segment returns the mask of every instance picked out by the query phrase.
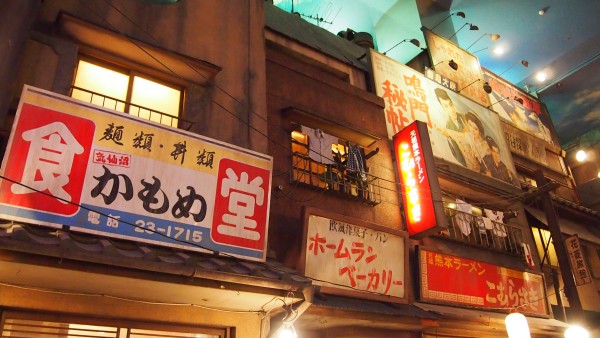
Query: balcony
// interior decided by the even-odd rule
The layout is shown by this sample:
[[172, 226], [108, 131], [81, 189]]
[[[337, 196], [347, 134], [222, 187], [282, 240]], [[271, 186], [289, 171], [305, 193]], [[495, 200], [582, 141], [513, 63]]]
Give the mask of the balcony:
[[327, 165], [315, 161], [308, 156], [295, 152], [291, 156], [291, 182], [316, 189], [322, 190], [335, 195], [362, 203], [370, 206], [374, 206], [381, 203], [381, 179], [368, 173], [360, 174], [353, 172], [349, 172], [341, 165]]
[[448, 229], [440, 234], [456, 241], [483, 248], [513, 255], [523, 255], [523, 250], [521, 245], [524, 241], [522, 230], [513, 226], [488, 220], [484, 221], [483, 217], [470, 214], [446, 207], [445, 211], [448, 221]]
[[107, 96], [78, 87], [72, 86], [72, 93], [77, 93], [76, 98], [96, 105], [122, 112], [127, 112], [132, 115], [148, 120], [172, 127], [189, 130], [193, 124], [193, 122], [171, 115], [138, 105]]

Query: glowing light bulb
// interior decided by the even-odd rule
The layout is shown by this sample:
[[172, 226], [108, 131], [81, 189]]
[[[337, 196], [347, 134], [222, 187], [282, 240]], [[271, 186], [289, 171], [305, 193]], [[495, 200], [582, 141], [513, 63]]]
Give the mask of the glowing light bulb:
[[571, 325], [565, 332], [565, 338], [589, 338], [589, 332], [584, 328], [580, 326], [576, 325]]
[[505, 322], [506, 328], [509, 338], [530, 338], [530, 333], [527, 320], [523, 314], [519, 313], [511, 313], [506, 317]]
[[545, 72], [538, 72], [536, 75], [536, 79], [540, 82], [542, 82], [546, 80], [547, 78], [547, 76]]
[[577, 150], [576, 157], [575, 155], [577, 161], [580, 162], [582, 162], [586, 160], [587, 158], [587, 153], [583, 150], [579, 150], [578, 152]]

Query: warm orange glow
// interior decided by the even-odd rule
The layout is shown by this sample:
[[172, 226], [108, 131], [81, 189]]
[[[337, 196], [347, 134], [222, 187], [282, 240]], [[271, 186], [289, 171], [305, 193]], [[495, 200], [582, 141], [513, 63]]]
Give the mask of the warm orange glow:
[[[131, 103], [141, 106], [173, 116], [178, 116], [181, 92], [178, 90], [146, 79], [138, 76], [135, 76], [133, 80], [133, 86], [131, 99]], [[170, 125], [171, 118], [167, 117], [163, 117], [161, 122], [161, 114], [153, 114], [149, 117], [147, 111], [145, 117], [143, 110], [139, 117], [148, 119], [152, 121]]]
[[125, 74], [93, 64], [80, 59], [74, 84], [75, 87], [79, 87], [100, 94], [92, 96], [90, 93], [74, 89], [72, 95], [74, 98], [116, 110], [120, 111], [124, 111], [125, 105], [114, 100], [104, 98], [108, 97], [124, 101], [126, 101], [129, 76]]
[[409, 222], [413, 223], [416, 222], [420, 222], [422, 214], [419, 196], [419, 190], [417, 186], [415, 164], [411, 149], [409, 143], [401, 143], [399, 148], [401, 164], [401, 168], [404, 185], [403, 189], [406, 196], [406, 211], [408, 216]]
[[[100, 66], [80, 59], [77, 71], [74, 86], [88, 90], [73, 89], [71, 96], [78, 99], [118, 111], [125, 112], [126, 107], [125, 102], [128, 97], [130, 75]], [[129, 113], [145, 119], [171, 126], [177, 126], [178, 120], [174, 118], [179, 116], [181, 100], [181, 90], [177, 89], [134, 75], [129, 103], [134, 104], [129, 109]]]

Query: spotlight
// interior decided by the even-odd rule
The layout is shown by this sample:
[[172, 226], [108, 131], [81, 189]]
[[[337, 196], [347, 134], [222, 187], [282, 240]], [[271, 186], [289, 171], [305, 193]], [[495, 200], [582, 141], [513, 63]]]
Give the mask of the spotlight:
[[[505, 73], [511, 69], [516, 65], [519, 63], [519, 61], [518, 61], [514, 63], [509, 67], [498, 75], [498, 76], [502, 76]], [[528, 61], [524, 60], [520, 60], [520, 62], [522, 65], [527, 68], [529, 65]]]
[[448, 64], [449, 64], [450, 68], [451, 68], [456, 71], [458, 69], [458, 65], [455, 61], [451, 59]]
[[484, 37], [487, 35], [489, 35], [491, 40], [494, 41], [498, 40], [501, 37], [499, 36], [501, 35], [497, 34], [484, 33], [476, 40], [470, 45], [465, 49], [468, 50], [479, 41]]
[[409, 42], [417, 47], [420, 47], [420, 43], [419, 40], [415, 39], [405, 39], [401, 41], [400, 42], [393, 46], [383, 53], [385, 55], [390, 51], [396, 47], [404, 42], [410, 41]]
[[475, 25], [468, 23], [466, 23], [460, 28], [451, 36], [450, 36], [449, 40], [453, 39], [451, 38], [453, 37], [466, 26], [468, 25], [470, 26], [469, 30], [479, 30], [479, 27]]
[[487, 94], [490, 94], [492, 92], [492, 88], [489, 84], [488, 82], [485, 82], [483, 86], [484, 90]]
[[450, 60], [444, 60], [437, 63], [432, 67], [434, 68], [438, 65], [447, 61], [450, 68], [456, 71], [458, 68], [459, 67], [457, 63], [452, 59]]
[[459, 16], [463, 18], [465, 18], [466, 17], [464, 12], [460, 11], [458, 12], [452, 13], [445, 18], [433, 27], [431, 30], [433, 32], [434, 29], [453, 15]]

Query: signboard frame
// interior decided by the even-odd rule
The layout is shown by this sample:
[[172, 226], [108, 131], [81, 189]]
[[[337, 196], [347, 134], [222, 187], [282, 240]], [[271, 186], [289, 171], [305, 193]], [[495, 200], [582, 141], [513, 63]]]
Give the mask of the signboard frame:
[[[542, 307], [543, 314], [525, 310], [521, 304], [518, 308], [518, 311], [527, 315], [545, 318], [549, 318], [551, 313], [550, 303], [547, 296], [545, 278], [543, 274], [517, 270], [481, 261], [474, 260], [441, 252], [436, 250], [421, 246], [416, 247], [418, 271], [418, 279], [417, 296], [419, 300], [423, 302], [442, 305], [461, 306], [468, 308], [506, 312], [515, 308], [515, 306], [501, 306], [497, 305], [491, 306], [486, 306], [482, 304], [485, 301], [476, 295], [466, 295], [453, 293], [440, 290], [430, 290], [429, 279], [429, 272], [426, 267], [428, 263], [426, 255], [428, 253], [444, 256], [453, 264], [460, 262], [469, 261], [469, 268], [477, 269], [496, 268], [498, 274], [502, 274], [507, 276], [519, 274], [526, 276], [522, 280], [534, 278], [538, 279], [539, 285], [538, 291], [542, 294], [532, 296], [536, 303], [542, 302]], [[493, 285], [497, 297], [502, 292], [509, 292], [509, 287], [501, 291]], [[444, 276], [445, 281], [452, 278], [447, 272]], [[431, 297], [424, 294], [433, 292], [437, 296]], [[530, 305], [530, 300], [525, 299], [524, 303]], [[517, 294], [517, 300], [520, 301], [519, 297], [523, 296]], [[461, 285], [466, 284], [465, 280], [463, 280]], [[489, 284], [486, 284], [488, 288], [492, 289]], [[446, 283], [444, 285], [448, 286], [453, 285]], [[476, 287], [471, 285], [470, 290]]]
[[266, 261], [273, 158], [268, 155], [115, 111], [30, 86], [24, 86], [2, 167], [0, 186], [0, 215], [5, 218], [59, 228], [66, 226], [71, 230], [194, 251], [218, 253], [256, 261]]
[[[410, 297], [411, 289], [408, 284], [409, 279], [409, 251], [408, 234], [404, 231], [397, 230], [328, 211], [312, 207], [303, 207], [303, 228], [302, 247], [297, 266], [300, 273], [313, 280], [313, 284], [319, 285], [320, 292], [325, 293], [373, 300], [407, 304]], [[326, 219], [337, 224], [333, 226], [346, 226], [364, 229], [368, 232], [387, 234], [393, 236], [402, 242], [404, 247], [400, 249], [404, 257], [401, 260], [402, 267], [401, 268], [403, 274], [402, 278], [403, 296], [391, 296], [383, 293], [364, 290], [321, 279], [315, 279], [310, 273], [310, 267], [307, 262], [307, 256], [309, 252], [309, 230], [312, 216], [318, 219]], [[351, 254], [358, 254], [355, 249]], [[367, 254], [360, 258], [366, 258]], [[363, 241], [362, 244], [369, 244]], [[389, 277], [393, 276], [390, 272]], [[369, 246], [366, 248], [368, 252]], [[312, 250], [317, 249], [313, 247]]]
[[[393, 137], [393, 142], [397, 173], [399, 177], [401, 193], [403, 201], [406, 227], [411, 238], [419, 239], [441, 231], [448, 228], [447, 220], [444, 211], [442, 196], [427, 126], [425, 122], [415, 120]], [[403, 142], [406, 149], [402, 149]], [[420, 203], [415, 205], [415, 200]]]

